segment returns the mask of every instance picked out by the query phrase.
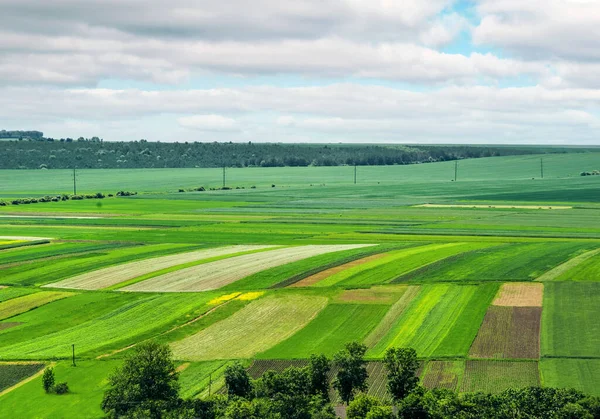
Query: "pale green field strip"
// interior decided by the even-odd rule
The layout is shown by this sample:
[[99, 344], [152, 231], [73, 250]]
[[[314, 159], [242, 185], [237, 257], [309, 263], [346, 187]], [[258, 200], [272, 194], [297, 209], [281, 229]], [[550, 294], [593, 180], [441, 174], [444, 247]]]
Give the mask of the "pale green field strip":
[[140, 276], [192, 262], [237, 253], [269, 248], [270, 246], [239, 245], [195, 251], [160, 257], [118, 265], [91, 272], [58, 282], [45, 285], [45, 287], [90, 290], [96, 290], [113, 286]]
[[385, 351], [390, 347], [412, 347], [416, 349], [419, 356], [427, 357], [438, 356], [465, 356], [485, 315], [485, 310], [497, 292], [497, 285], [493, 284], [486, 286], [469, 286], [449, 285], [423, 286], [417, 296], [413, 299], [388, 331], [369, 351], [367, 355], [376, 358], [382, 357]]
[[600, 358], [600, 303], [600, 282], [551, 282], [544, 283], [544, 299], [542, 316], [541, 357], [587, 358]]
[[68, 358], [71, 353], [71, 344], [75, 344], [77, 353], [81, 356], [95, 356], [111, 350], [122, 348], [148, 338], [153, 337], [177, 325], [193, 319], [211, 308], [207, 303], [216, 294], [207, 293], [203, 294], [165, 295], [144, 296], [122, 305], [100, 316], [75, 326], [66, 328], [50, 334], [37, 336], [20, 343], [4, 347], [0, 350], [4, 359], [33, 359]]
[[537, 281], [600, 281], [600, 248], [582, 254], [572, 259], [539, 277]]
[[573, 388], [591, 395], [600, 396], [600, 359], [577, 359], [555, 358], [545, 358], [540, 361], [540, 369], [542, 386], [564, 388]]
[[123, 291], [161, 292], [194, 292], [212, 290], [228, 285], [248, 276], [264, 270], [322, 254], [371, 246], [366, 244], [358, 244], [356, 245], [309, 245], [285, 248], [267, 251], [254, 254], [234, 257], [180, 270], [153, 278], [122, 288]]
[[288, 295], [277, 297], [268, 297], [254, 301], [228, 318], [210, 326], [196, 334], [171, 344], [176, 359], [192, 361], [223, 359], [249, 358], [268, 349], [291, 336], [311, 321], [327, 305], [327, 298], [314, 296]]
[[404, 292], [398, 300], [392, 306], [387, 312], [384, 317], [365, 339], [364, 343], [370, 348], [374, 346], [378, 342], [387, 334], [388, 334], [393, 326], [401, 316], [412, 300], [420, 291], [420, 286], [398, 286], [399, 290], [403, 288]]
[[2, 282], [9, 284], [32, 285], [41, 285], [86, 273], [90, 271], [136, 260], [141, 260], [191, 250], [195, 250], [203, 246], [198, 245], [194, 246], [189, 244], [150, 244], [94, 251], [89, 253], [71, 255], [67, 258], [54, 260], [38, 260], [31, 263], [11, 267], [2, 270]]
[[[434, 252], [445, 248], [458, 246], [462, 243], [446, 243], [442, 244], [431, 244], [389, 252], [387, 255], [375, 260], [356, 266], [333, 275], [313, 285], [315, 287], [324, 287], [338, 285], [358, 285], [375, 284], [390, 281], [401, 274], [401, 261], [412, 256], [428, 252]], [[392, 271], [391, 276], [385, 277], [384, 267], [391, 267]]]
[[11, 299], [0, 303], [0, 321], [31, 310], [57, 300], [75, 295], [74, 293], [64, 292], [39, 292]]
[[258, 358], [269, 359], [296, 359], [309, 358], [311, 354], [323, 354], [330, 356], [342, 349], [346, 343], [353, 341], [362, 341], [365, 337], [381, 320], [390, 306], [378, 304], [329, 304], [317, 317], [302, 329], [288, 339], [280, 343], [264, 353], [259, 355]]
[[[571, 259], [549, 271], [540, 276], [535, 280], [540, 281], [567, 280], [572, 280], [578, 276], [574, 271], [577, 267], [595, 256], [600, 254], [600, 248], [598, 248], [579, 255]], [[596, 278], [590, 278], [586, 280], [600, 280], [600, 276]], [[600, 260], [594, 262], [600, 265]]]
[[15, 298], [34, 293], [36, 290], [28, 288], [20, 288], [8, 287], [4, 288], [0, 285], [0, 303]]

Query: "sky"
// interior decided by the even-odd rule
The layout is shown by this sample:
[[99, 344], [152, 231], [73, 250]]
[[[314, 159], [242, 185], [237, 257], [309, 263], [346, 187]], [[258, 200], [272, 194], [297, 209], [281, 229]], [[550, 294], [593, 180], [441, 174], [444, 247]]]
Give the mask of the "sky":
[[212, 0], [0, 0], [0, 129], [39, 130], [52, 137], [100, 137], [110, 141], [194, 141], [356, 143], [434, 143], [569, 144], [600, 145], [600, 0]]

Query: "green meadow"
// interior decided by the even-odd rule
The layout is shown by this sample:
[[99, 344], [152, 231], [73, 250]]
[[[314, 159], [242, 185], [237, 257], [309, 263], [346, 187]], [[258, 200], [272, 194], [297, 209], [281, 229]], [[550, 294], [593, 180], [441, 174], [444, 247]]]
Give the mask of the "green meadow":
[[[101, 417], [100, 402], [110, 372], [136, 344], [151, 339], [170, 344], [180, 368], [182, 395], [201, 398], [223, 386], [223, 371], [228, 362], [303, 363], [313, 353], [332, 355], [353, 339], [367, 344], [374, 390], [385, 396], [384, 374], [379, 362], [389, 347], [411, 346], [424, 363], [420, 380], [427, 386], [464, 391], [494, 391], [515, 386], [538, 385], [576, 388], [598, 395], [600, 266], [600, 176], [579, 177], [579, 172], [599, 169], [600, 154], [590, 152], [460, 160], [456, 182], [453, 162], [397, 166], [357, 167], [357, 184], [353, 182], [354, 167], [255, 168], [226, 170], [227, 190], [179, 193], [179, 189], [222, 187], [222, 169], [77, 170], [78, 189], [83, 193], [137, 191], [137, 196], [0, 206], [0, 370], [11, 371], [11, 384], [35, 374], [35, 368], [14, 367], [26, 361], [37, 365], [55, 363], [58, 381], [67, 381], [73, 393], [63, 396], [43, 394], [40, 376], [0, 395], [0, 417], [60, 417], [77, 411], [79, 417]], [[503, 283], [543, 283], [538, 359], [475, 359], [469, 355], [489, 311]], [[256, 251], [267, 262], [271, 251], [313, 245], [371, 245], [304, 257], [256, 271], [255, 260], [245, 257], [245, 265], [237, 265], [242, 252], [185, 261], [165, 268], [155, 258], [233, 245], [273, 245]], [[70, 192], [73, 171], [53, 170], [0, 171], [0, 201]], [[189, 272], [189, 278], [174, 279], [202, 284], [209, 276], [242, 278], [207, 292], [169, 292], [168, 286], [151, 292], [130, 292], [125, 287], [178, 272]], [[122, 269], [126, 282], [98, 291], [59, 288], [62, 281], [105, 268]], [[132, 261], [144, 264], [138, 275], [130, 271]], [[509, 326], [526, 333], [534, 329], [516, 323]], [[540, 157], [544, 159], [545, 177], [539, 176]], [[74, 344], [77, 366], [70, 364]]]

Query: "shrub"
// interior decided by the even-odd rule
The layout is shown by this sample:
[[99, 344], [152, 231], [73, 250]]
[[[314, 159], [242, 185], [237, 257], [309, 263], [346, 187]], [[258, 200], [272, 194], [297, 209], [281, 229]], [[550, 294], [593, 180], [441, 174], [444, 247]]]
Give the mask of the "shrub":
[[185, 192], [185, 190], [180, 188], [179, 190], [178, 188], [178, 192], [181, 193]]
[[56, 384], [53, 388], [53, 392], [59, 395], [68, 393], [69, 392], [69, 388], [67, 382], [63, 382]]

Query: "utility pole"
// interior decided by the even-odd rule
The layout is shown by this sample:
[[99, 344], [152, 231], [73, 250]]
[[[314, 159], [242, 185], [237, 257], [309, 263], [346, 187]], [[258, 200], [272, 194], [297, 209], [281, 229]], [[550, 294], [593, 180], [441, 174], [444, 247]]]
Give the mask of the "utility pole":
[[223, 176], [222, 174], [223, 180], [223, 188], [225, 188], [226, 184], [226, 168], [224, 165], [222, 169], [223, 171]]
[[73, 194], [76, 195], [77, 195], [76, 177], [76, 168], [73, 168]]
[[457, 179], [458, 165], [458, 161], [456, 159], [455, 164], [454, 180], [456, 183]]
[[543, 158], [540, 158], [540, 162], [541, 176], [542, 180], [544, 177], [544, 169]]
[[75, 346], [76, 345], [72, 344], [72, 366], [74, 367], [76, 366], [75, 359]]
[[357, 182], [357, 166], [355, 163], [354, 168], [354, 184], [358, 183]]

